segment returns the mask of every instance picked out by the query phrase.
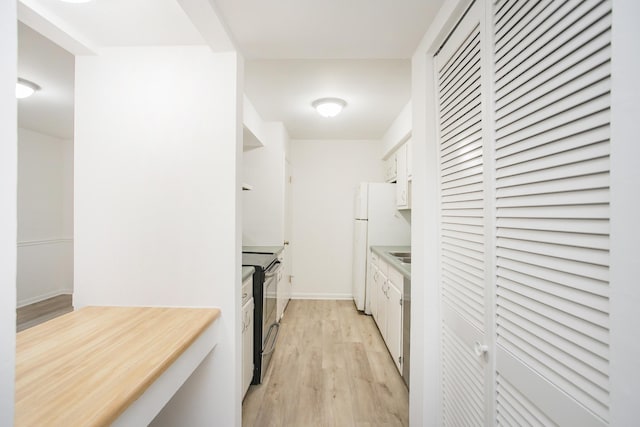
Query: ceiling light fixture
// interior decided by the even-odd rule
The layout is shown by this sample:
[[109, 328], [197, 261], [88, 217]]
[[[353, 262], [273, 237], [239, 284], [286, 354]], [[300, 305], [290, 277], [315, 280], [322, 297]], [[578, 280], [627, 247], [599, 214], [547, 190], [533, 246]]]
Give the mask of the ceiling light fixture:
[[321, 98], [313, 101], [312, 105], [321, 116], [326, 117], [334, 117], [338, 115], [346, 105], [346, 103], [343, 99], [337, 98]]
[[34, 83], [24, 79], [18, 78], [16, 85], [16, 98], [20, 99], [28, 97], [34, 94], [36, 90], [40, 90], [40, 87]]

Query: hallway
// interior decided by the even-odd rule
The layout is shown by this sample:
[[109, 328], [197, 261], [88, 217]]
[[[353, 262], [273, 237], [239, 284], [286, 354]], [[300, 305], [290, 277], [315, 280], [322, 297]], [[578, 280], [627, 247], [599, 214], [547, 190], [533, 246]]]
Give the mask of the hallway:
[[372, 317], [358, 313], [352, 301], [333, 301], [291, 300], [282, 320], [278, 346], [268, 373], [263, 384], [250, 387], [243, 403], [243, 426], [408, 426], [408, 391], [388, 352]]

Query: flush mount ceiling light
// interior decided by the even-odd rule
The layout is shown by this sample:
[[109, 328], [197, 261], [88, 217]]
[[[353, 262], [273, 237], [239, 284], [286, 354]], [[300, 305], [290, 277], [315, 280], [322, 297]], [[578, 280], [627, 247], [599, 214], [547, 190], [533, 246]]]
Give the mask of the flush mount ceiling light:
[[18, 78], [16, 85], [16, 98], [20, 99], [28, 97], [32, 95], [35, 91], [40, 90], [40, 87], [34, 83], [24, 79]]
[[337, 98], [321, 98], [323, 99], [318, 99], [313, 102], [312, 105], [321, 116], [326, 117], [334, 117], [338, 115], [346, 105], [346, 103], [343, 99]]

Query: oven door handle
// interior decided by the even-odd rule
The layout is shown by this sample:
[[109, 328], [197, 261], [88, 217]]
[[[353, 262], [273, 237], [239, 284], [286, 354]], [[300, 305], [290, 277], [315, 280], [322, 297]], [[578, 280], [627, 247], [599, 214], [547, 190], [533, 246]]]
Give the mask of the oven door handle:
[[265, 278], [270, 278], [276, 275], [280, 269], [281, 268], [281, 264], [280, 262], [276, 262], [272, 268], [267, 271], [269, 272], [265, 272]]
[[265, 342], [268, 342], [270, 336], [274, 327], [276, 328], [276, 331], [271, 345], [269, 349], [270, 350], [263, 350], [262, 355], [265, 356], [271, 354], [275, 349], [278, 336], [279, 332], [279, 323], [273, 323], [269, 328]]

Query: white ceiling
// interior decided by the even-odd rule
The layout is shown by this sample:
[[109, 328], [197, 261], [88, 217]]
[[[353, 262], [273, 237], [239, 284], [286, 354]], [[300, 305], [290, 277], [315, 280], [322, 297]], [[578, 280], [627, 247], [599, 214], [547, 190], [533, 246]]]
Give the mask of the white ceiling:
[[[293, 139], [380, 139], [410, 98], [411, 73], [409, 59], [444, 0], [214, 0], [236, 44], [247, 59], [245, 67], [245, 93], [265, 120], [283, 121]], [[319, 97], [341, 97], [349, 104], [342, 114], [332, 119], [323, 118], [312, 110], [310, 103]]]
[[59, 22], [68, 24], [73, 29], [73, 33], [89, 41], [91, 45], [96, 47], [115, 46], [181, 45], [204, 44], [204, 40], [184, 12], [177, 0], [94, 0], [87, 3], [70, 3], [59, 0], [30, 0], [28, 4], [35, 5], [49, 15], [54, 16]]
[[[181, 7], [188, 7], [192, 18], [198, 7], [214, 4], [238, 49], [246, 58], [246, 93], [265, 120], [283, 121], [292, 137], [298, 139], [363, 139], [380, 138], [410, 97], [410, 57], [444, 0], [254, 0], [97, 0], [81, 4], [65, 3], [58, 0], [19, 0], [19, 18], [25, 21], [25, 6], [63, 27], [63, 31], [99, 52], [100, 47], [113, 46], [203, 44], [212, 38], [202, 36]], [[69, 67], [66, 60], [52, 56], [55, 46], [28, 41], [36, 37], [23, 35], [19, 33], [21, 56], [35, 59], [29, 73], [38, 77], [21, 76], [39, 84], [43, 89], [38, 95], [23, 101], [19, 111], [25, 120], [33, 114], [29, 127], [56, 136], [69, 137], [72, 133], [72, 113], [67, 102], [72, 98], [73, 64]], [[309, 104], [315, 99], [329, 96], [343, 98], [349, 103], [343, 114], [332, 121], [315, 115]], [[67, 97], [60, 101], [60, 108], [45, 105], [45, 93], [67, 90]], [[61, 69], [70, 69], [67, 83], [60, 78]], [[53, 116], [66, 111], [67, 118]], [[207, 14], [193, 18], [202, 21]], [[197, 22], [198, 28], [203, 29], [203, 22]]]
[[410, 58], [443, 1], [439, 0], [238, 0], [214, 0], [217, 5], [235, 40], [248, 59], [335, 58], [351, 59], [356, 58]]
[[[292, 139], [379, 139], [410, 98], [410, 61], [405, 59], [340, 59], [326, 60], [259, 60], [246, 62], [245, 71], [245, 92], [265, 121], [283, 121]], [[323, 118], [310, 106], [313, 100], [326, 97], [340, 97], [348, 103], [341, 114], [333, 118]]]

